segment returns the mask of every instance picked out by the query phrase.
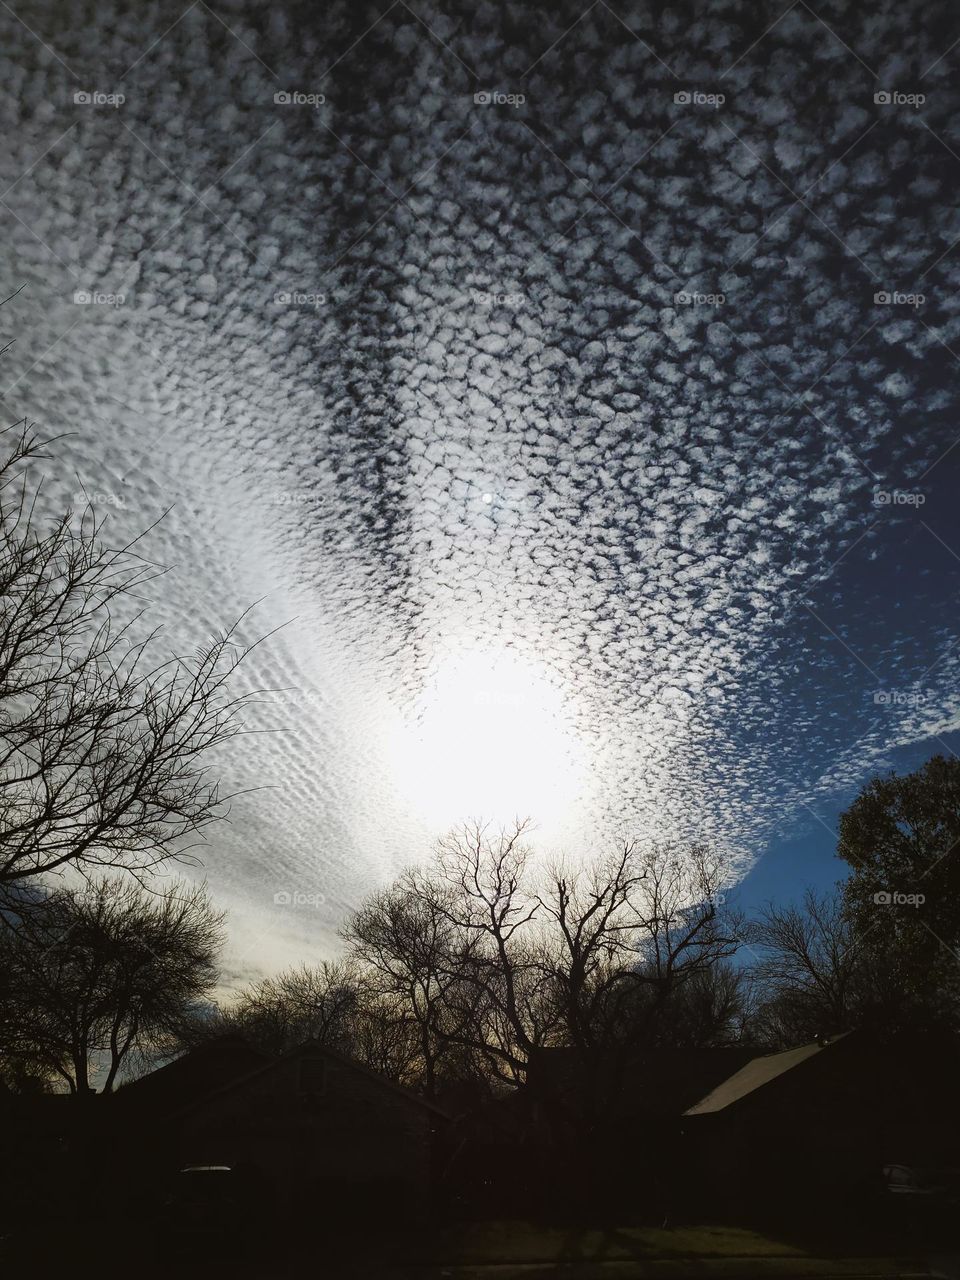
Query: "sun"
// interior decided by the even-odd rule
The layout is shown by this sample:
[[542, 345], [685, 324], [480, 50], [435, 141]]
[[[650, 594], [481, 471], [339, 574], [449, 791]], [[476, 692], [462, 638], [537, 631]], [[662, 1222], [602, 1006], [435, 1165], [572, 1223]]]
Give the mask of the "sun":
[[464, 649], [441, 658], [414, 709], [396, 735], [394, 764], [401, 789], [423, 819], [439, 830], [473, 817], [505, 824], [517, 816], [530, 816], [547, 829], [559, 826], [575, 804], [582, 780], [582, 750], [573, 726], [569, 701], [542, 664], [505, 650]]

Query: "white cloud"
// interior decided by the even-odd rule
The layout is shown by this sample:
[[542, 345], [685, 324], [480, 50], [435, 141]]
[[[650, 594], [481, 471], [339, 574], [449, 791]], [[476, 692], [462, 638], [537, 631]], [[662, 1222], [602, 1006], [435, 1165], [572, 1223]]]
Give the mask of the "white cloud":
[[[367, 21], [340, 3], [304, 22], [236, 2], [227, 20], [266, 67], [198, 6], [152, 49], [142, 13], [124, 5], [65, 27], [59, 55], [105, 91], [125, 66], [127, 103], [111, 113], [73, 105], [74, 81], [18, 27], [3, 67], [22, 95], [6, 104], [8, 237], [30, 295], [3, 315], [20, 336], [7, 361], [8, 408], [75, 434], [63, 449], [83, 478], [124, 498], [110, 518], [125, 533], [173, 506], [150, 545], [175, 568], [150, 612], [183, 647], [262, 596], [256, 626], [297, 618], [257, 654], [247, 678], [295, 691], [261, 721], [284, 732], [251, 737], [224, 764], [230, 785], [267, 788], [237, 800], [232, 827], [217, 831], [205, 857], [212, 884], [235, 911], [238, 966], [330, 944], [337, 922], [362, 893], [426, 847], [435, 832], [389, 761], [383, 726], [413, 712], [438, 653], [452, 643], [504, 648], [549, 673], [591, 758], [578, 819], [550, 836], [575, 842], [593, 830], [701, 828], [750, 858], [775, 817], [837, 776], [856, 786], [858, 762], [950, 721], [954, 685], [914, 723], [880, 715], [858, 661], [807, 615], [802, 598], [837, 560], [895, 546], [889, 520], [850, 550], [876, 519], [871, 470], [903, 488], [945, 449], [953, 365], [929, 327], [873, 306], [875, 289], [906, 286], [956, 235], [936, 140], [889, 114], [868, 134], [873, 82], [811, 16], [794, 12], [724, 79], [729, 102], [714, 115], [674, 104], [674, 80], [600, 5], [523, 82], [528, 108], [475, 106], [464, 68], [400, 7], [350, 52]], [[695, 17], [651, 19], [651, 38], [678, 73], [709, 87], [758, 34], [725, 5]], [[513, 86], [556, 33], [532, 23], [524, 48], [511, 48], [492, 5], [436, 29], [486, 83]], [[927, 47], [888, 2], [868, 25], [851, 14], [845, 38], [870, 64], [898, 45], [901, 68]], [[884, 663], [884, 641], [859, 624], [866, 597], [822, 615], [871, 666]], [[955, 260], [949, 254], [931, 276], [925, 323], [952, 340]], [[326, 896], [308, 915], [273, 910], [273, 893], [291, 886]], [[277, 83], [327, 95], [326, 107], [274, 106]], [[128, 295], [118, 308], [72, 305], [78, 287]], [[930, 127], [947, 127], [947, 81], [936, 76]], [[726, 295], [723, 303], [675, 305], [677, 290]], [[919, 641], [907, 666], [926, 665]]]

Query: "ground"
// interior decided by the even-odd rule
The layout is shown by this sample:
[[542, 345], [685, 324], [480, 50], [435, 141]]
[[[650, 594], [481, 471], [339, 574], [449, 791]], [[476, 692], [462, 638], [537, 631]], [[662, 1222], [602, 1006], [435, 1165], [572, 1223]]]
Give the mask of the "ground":
[[848, 1246], [826, 1236], [799, 1241], [786, 1235], [721, 1226], [678, 1227], [671, 1229], [644, 1227], [576, 1228], [546, 1227], [524, 1222], [493, 1222], [454, 1226], [438, 1233], [428, 1249], [394, 1274], [415, 1280], [538, 1280], [542, 1277], [569, 1276], [578, 1280], [632, 1280], [633, 1276], [677, 1280], [690, 1276], [731, 1280], [735, 1277], [823, 1277], [888, 1277], [931, 1276], [960, 1277], [960, 1254], [930, 1257], [913, 1249], [890, 1251], [888, 1240], [877, 1240], [878, 1249], [856, 1233]]
[[29, 1267], [31, 1275], [96, 1274], [104, 1280], [129, 1275], [129, 1258], [136, 1255], [138, 1280], [212, 1280], [212, 1276], [232, 1280], [302, 1280], [305, 1276], [334, 1280], [545, 1280], [553, 1276], [575, 1280], [895, 1280], [960, 1280], [960, 1232], [891, 1232], [888, 1227], [859, 1228], [838, 1221], [833, 1231], [755, 1230], [715, 1225], [663, 1228], [628, 1226], [552, 1226], [520, 1221], [391, 1226], [377, 1219], [335, 1227], [321, 1213], [284, 1217], [270, 1225], [253, 1223], [247, 1236], [204, 1225], [187, 1236], [171, 1232], [169, 1223], [158, 1233], [144, 1235], [130, 1224], [129, 1239], [118, 1239], [106, 1260], [100, 1256], [107, 1228], [56, 1234], [28, 1231], [0, 1242], [9, 1262]]

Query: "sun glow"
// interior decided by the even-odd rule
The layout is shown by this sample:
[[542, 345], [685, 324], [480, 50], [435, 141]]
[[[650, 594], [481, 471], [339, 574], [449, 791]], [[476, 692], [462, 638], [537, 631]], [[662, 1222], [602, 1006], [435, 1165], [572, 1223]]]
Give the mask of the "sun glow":
[[570, 710], [563, 695], [541, 664], [526, 660], [510, 652], [470, 650], [444, 657], [396, 740], [395, 765], [402, 789], [425, 820], [440, 829], [472, 817], [506, 823], [516, 816], [530, 816], [548, 830], [560, 824], [573, 807], [582, 783], [582, 749], [571, 724]]

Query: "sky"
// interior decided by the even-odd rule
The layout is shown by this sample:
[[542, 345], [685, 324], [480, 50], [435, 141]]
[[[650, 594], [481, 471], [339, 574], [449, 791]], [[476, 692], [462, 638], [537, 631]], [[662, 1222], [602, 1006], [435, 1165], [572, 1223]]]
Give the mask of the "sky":
[[708, 840], [727, 855], [746, 905], [836, 880], [836, 818], [870, 776], [960, 748], [958, 315], [960, 134], [960, 24], [948, 3], [472, 4], [119, 4], [3, 4], [0, 194], [6, 291], [0, 389], [8, 421], [25, 416], [64, 438], [45, 485], [50, 503], [87, 495], [119, 540], [155, 522], [148, 550], [171, 568], [148, 611], [170, 649], [187, 653], [254, 603], [243, 634], [271, 634], [246, 663], [243, 687], [276, 689], [215, 766], [239, 796], [202, 851], [202, 873], [230, 915], [229, 973], [239, 976], [330, 953], [349, 910], [462, 818], [531, 815], [539, 848], [588, 856], [619, 838]]

